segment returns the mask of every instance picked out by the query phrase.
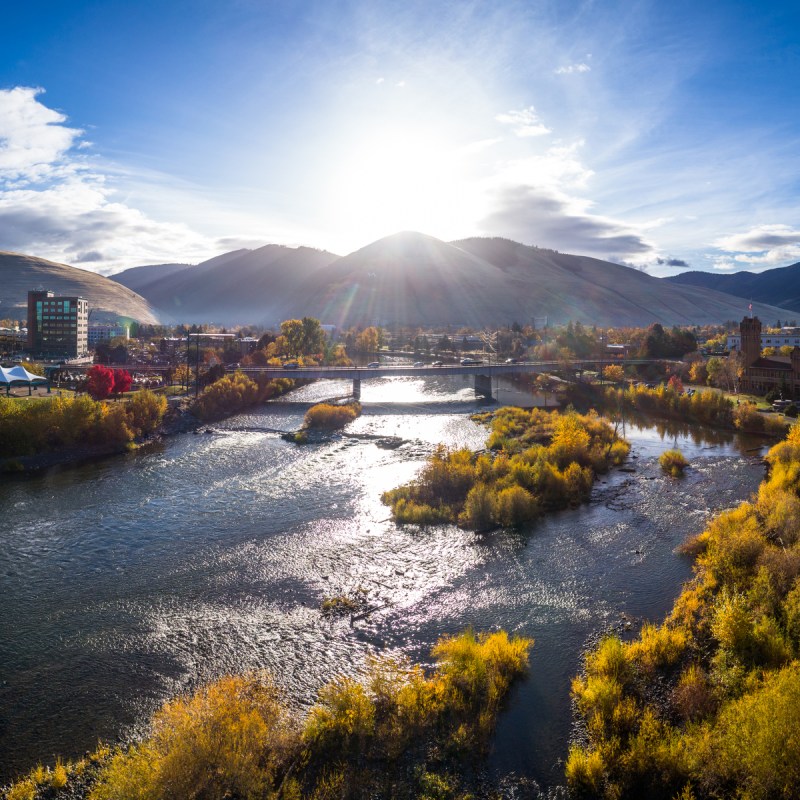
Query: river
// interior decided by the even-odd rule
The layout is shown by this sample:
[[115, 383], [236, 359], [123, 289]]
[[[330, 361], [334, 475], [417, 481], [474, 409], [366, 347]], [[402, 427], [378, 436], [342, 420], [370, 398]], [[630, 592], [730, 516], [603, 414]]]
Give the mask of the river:
[[[451, 526], [422, 530], [394, 526], [379, 494], [413, 477], [437, 443], [482, 448], [488, 432], [468, 418], [481, 404], [465, 378], [375, 378], [362, 386], [363, 415], [346, 429], [350, 435], [313, 447], [288, 444], [272, 431], [297, 429], [308, 403], [348, 391], [350, 384], [318, 383], [295, 391], [291, 397], [214, 425], [212, 434], [177, 436], [134, 453], [79, 467], [0, 483], [0, 783], [40, 761], [79, 756], [98, 742], [138, 735], [149, 715], [166, 698], [226, 672], [267, 667], [299, 708], [309, 706], [320, 684], [339, 672], [356, 673], [369, 653], [388, 650], [427, 663], [429, 649], [439, 636], [473, 626], [477, 631], [501, 628], [535, 638], [529, 678], [515, 688], [498, 726], [490, 768], [532, 777], [545, 786], [560, 782], [570, 728], [569, 680], [579, 670], [581, 650], [603, 629], [663, 617], [692, 568], [674, 549], [688, 534], [700, 531], [707, 517], [748, 497], [763, 476], [762, 441], [688, 428], [668, 434], [654, 426], [627, 427], [633, 472], [616, 471], [600, 479], [588, 505], [547, 517], [525, 530], [475, 534]], [[355, 622], [323, 619], [318, 609], [324, 596], [364, 586], [374, 613]], [[682, 481], [664, 477], [656, 464], [661, 451], [677, 444], [692, 464]], [[516, 403], [529, 398], [501, 385], [501, 402]], [[390, 450], [378, 437], [402, 437], [404, 445]]]

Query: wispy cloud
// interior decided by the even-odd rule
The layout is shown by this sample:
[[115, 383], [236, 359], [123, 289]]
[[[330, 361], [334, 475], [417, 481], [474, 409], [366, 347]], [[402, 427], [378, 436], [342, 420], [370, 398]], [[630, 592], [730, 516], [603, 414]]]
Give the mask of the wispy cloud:
[[520, 137], [540, 136], [550, 133], [550, 129], [540, 121], [533, 105], [526, 108], [518, 110], [513, 110], [500, 114], [495, 117], [496, 121], [511, 127], [514, 134]]
[[561, 75], [565, 75], [584, 73], [591, 71], [591, 67], [587, 64], [583, 62], [572, 64], [559, 67], [554, 70], [555, 74]]
[[715, 262], [715, 268], [728, 269], [730, 264], [736, 263], [767, 267], [777, 266], [791, 260], [800, 260], [800, 231], [785, 224], [767, 224], [754, 227], [745, 232], [720, 238], [713, 243], [715, 247], [729, 254]]

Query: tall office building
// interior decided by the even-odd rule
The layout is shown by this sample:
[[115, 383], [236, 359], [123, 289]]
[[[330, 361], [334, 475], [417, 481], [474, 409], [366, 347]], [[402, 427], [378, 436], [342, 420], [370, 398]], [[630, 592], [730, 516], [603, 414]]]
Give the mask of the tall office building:
[[46, 357], [56, 357], [60, 356], [73, 357], [85, 355], [88, 350], [88, 300], [77, 296], [68, 297], [55, 296], [52, 291], [37, 290], [28, 292], [28, 348], [31, 353]]

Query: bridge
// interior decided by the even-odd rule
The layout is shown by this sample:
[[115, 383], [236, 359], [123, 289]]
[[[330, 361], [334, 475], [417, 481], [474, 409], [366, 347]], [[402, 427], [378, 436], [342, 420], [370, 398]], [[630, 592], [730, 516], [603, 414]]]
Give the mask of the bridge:
[[563, 361], [532, 361], [495, 364], [481, 363], [466, 365], [461, 364], [436, 366], [428, 365], [417, 367], [410, 365], [383, 365], [379, 367], [327, 366], [296, 367], [292, 368], [267, 366], [263, 367], [243, 367], [236, 370], [251, 375], [262, 375], [271, 378], [288, 378], [308, 380], [328, 379], [353, 380], [353, 397], [360, 398], [362, 380], [385, 377], [428, 377], [462, 375], [474, 375], [476, 394], [488, 397], [492, 396], [492, 379], [497, 376], [530, 373], [538, 374], [569, 370], [574, 371], [599, 370], [610, 364], [626, 365], [655, 363], [658, 359], [628, 359], [623, 362], [619, 359], [604, 358]]
[[[377, 367], [361, 366], [258, 366], [238, 367], [235, 371], [254, 376], [264, 376], [270, 379], [285, 378], [305, 380], [336, 379], [353, 381], [353, 397], [360, 399], [362, 381], [373, 378], [390, 377], [428, 377], [462, 375], [474, 375], [476, 395], [492, 397], [492, 379], [499, 376], [517, 374], [536, 374], [568, 371], [579, 372], [590, 370], [600, 371], [603, 367], [613, 364], [622, 366], [661, 363], [669, 359], [625, 359], [604, 357], [585, 359], [538, 361], [528, 361], [492, 364], [481, 362], [467, 365], [455, 364], [417, 366], [388, 364]], [[130, 363], [132, 364], [108, 365], [111, 369], [125, 369], [131, 372], [146, 373], [164, 373], [172, 367], [163, 365]], [[63, 369], [66, 367], [53, 367], [50, 369]]]

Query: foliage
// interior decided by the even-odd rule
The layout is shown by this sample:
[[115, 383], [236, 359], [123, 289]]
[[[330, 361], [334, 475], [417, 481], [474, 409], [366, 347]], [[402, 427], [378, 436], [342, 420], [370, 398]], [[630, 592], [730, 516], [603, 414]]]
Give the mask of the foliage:
[[324, 351], [326, 335], [320, 324], [319, 320], [311, 317], [305, 317], [301, 320], [294, 319], [281, 322], [281, 334], [285, 338], [288, 355], [295, 356], [311, 355], [316, 354], [321, 355]]
[[[135, 746], [96, 754], [100, 772], [89, 794], [90, 800], [167, 800], [171, 798], [325, 798], [356, 798], [378, 796], [444, 798], [465, 797], [463, 781], [472, 763], [485, 754], [498, 712], [513, 681], [526, 672], [532, 640], [497, 632], [477, 635], [469, 631], [458, 636], [442, 638], [432, 652], [436, 665], [430, 674], [404, 660], [385, 657], [372, 659], [362, 678], [339, 677], [321, 688], [317, 701], [302, 724], [292, 715], [266, 673], [224, 677], [189, 695], [166, 703], [153, 719], [150, 735]], [[30, 776], [12, 787], [10, 797], [20, 800], [35, 796], [36, 782]]]
[[325, 403], [319, 403], [311, 407], [306, 413], [304, 419], [304, 427], [331, 430], [342, 428], [361, 414], [361, 405], [355, 401], [342, 405], [337, 405]]
[[800, 702], [800, 440], [800, 428], [796, 427], [766, 455], [770, 470], [755, 499], [717, 516], [685, 549], [696, 556], [694, 580], [684, 588], [666, 622], [659, 627], [645, 623], [638, 639], [628, 644], [607, 638], [586, 658], [584, 674], [573, 681], [573, 693], [586, 730], [586, 743], [572, 747], [566, 766], [567, 781], [574, 795], [617, 799], [642, 797], [667, 798], [689, 796], [701, 800], [723, 797], [760, 798], [795, 798], [800, 780], [800, 724], [796, 710]]
[[96, 364], [87, 372], [86, 383], [87, 391], [93, 400], [104, 400], [112, 394], [114, 387], [114, 375], [113, 371], [102, 365]]
[[624, 460], [629, 448], [606, 422], [593, 414], [585, 415], [510, 408], [503, 408], [491, 416], [490, 454], [474, 454], [467, 449], [449, 450], [441, 446], [436, 449], [414, 482], [384, 493], [382, 501], [391, 506], [394, 518], [398, 523], [433, 524], [449, 521], [470, 529], [482, 531], [501, 526], [519, 526], [533, 521], [544, 511], [580, 504], [588, 498], [595, 475]]
[[671, 449], [662, 453], [659, 459], [659, 463], [663, 471], [674, 477], [678, 477], [682, 475], [688, 465], [688, 462], [680, 451], [675, 449]]
[[614, 383], [622, 383], [625, 377], [624, 368], [620, 365], [616, 364], [612, 364], [604, 367], [602, 371], [602, 375], [604, 380]]
[[136, 393], [128, 402], [109, 404], [95, 401], [85, 396], [72, 398], [53, 397], [21, 403], [13, 399], [0, 397], [0, 457], [23, 456], [66, 447], [91, 445], [120, 447], [137, 437], [152, 433], [160, 423], [166, 408], [166, 399], [145, 389]]
[[295, 384], [290, 379], [278, 379], [270, 381], [255, 382], [243, 373], [237, 371], [231, 375], [227, 375], [207, 387], [194, 403], [193, 410], [201, 420], [211, 420], [225, 417], [288, 391]]
[[129, 391], [132, 384], [132, 379], [130, 373], [126, 370], [117, 369], [113, 371], [113, 383], [112, 394], [118, 395]]

